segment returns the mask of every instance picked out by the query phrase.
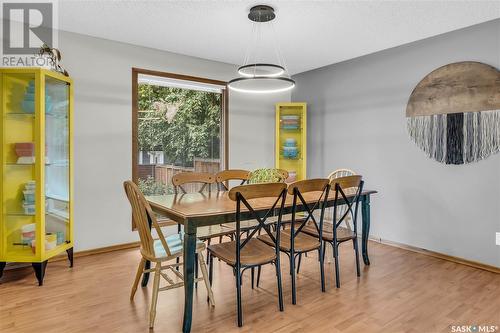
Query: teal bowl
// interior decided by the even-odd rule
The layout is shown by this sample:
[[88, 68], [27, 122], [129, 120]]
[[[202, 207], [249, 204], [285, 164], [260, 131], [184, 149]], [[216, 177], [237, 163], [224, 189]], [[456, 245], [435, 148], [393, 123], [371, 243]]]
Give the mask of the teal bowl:
[[24, 100], [22, 103], [22, 110], [26, 113], [34, 113], [35, 111], [35, 104], [33, 100]]

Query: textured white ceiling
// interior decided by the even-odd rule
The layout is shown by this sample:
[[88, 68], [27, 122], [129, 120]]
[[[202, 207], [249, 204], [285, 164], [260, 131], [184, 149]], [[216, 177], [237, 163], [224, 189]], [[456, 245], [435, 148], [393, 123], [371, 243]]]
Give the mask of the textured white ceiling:
[[[289, 71], [294, 74], [436, 35], [500, 17], [500, 1], [298, 1], [274, 1], [263, 2], [275, 8], [277, 17], [274, 22], [275, 34], [265, 26], [259, 59], [263, 61], [276, 62], [275, 49], [271, 46], [273, 41], [277, 40]], [[250, 7], [261, 3], [257, 1], [99, 1], [63, 1], [59, 3], [60, 29], [88, 35], [234, 64], [242, 64], [246, 49], [251, 39], [251, 23], [246, 17]]]

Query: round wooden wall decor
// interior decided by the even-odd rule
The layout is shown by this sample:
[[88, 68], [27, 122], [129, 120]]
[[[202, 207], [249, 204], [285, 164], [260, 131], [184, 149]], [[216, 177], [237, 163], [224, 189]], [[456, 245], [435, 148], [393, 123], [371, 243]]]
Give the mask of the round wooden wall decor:
[[443, 66], [433, 71], [420, 81], [413, 91], [408, 102], [406, 112], [408, 132], [413, 141], [431, 158], [439, 162], [449, 164], [463, 164], [481, 160], [500, 150], [500, 71], [493, 67], [480, 62], [459, 62]]

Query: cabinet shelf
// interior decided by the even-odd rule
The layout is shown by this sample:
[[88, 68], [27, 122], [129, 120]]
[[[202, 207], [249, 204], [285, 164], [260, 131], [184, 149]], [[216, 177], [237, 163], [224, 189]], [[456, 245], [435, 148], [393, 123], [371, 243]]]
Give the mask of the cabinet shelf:
[[69, 202], [69, 200], [67, 196], [63, 196], [52, 193], [46, 193], [46, 198], [50, 199], [54, 199], [59, 201], [68, 202]]
[[22, 116], [35, 118], [35, 114], [34, 113], [22, 112], [8, 112], [4, 114], [7, 116]]
[[[36, 165], [36, 163], [17, 163], [7, 162], [9, 163], [5, 163], [5, 165], [11, 167], [9, 166], [21, 167], [25, 166], [24, 167], [28, 166], [32, 167]], [[45, 163], [45, 166], [50, 166], [53, 164], [51, 163]]]
[[281, 156], [280, 159], [280, 160], [287, 161], [301, 161], [304, 159], [300, 158], [290, 158]]
[[32, 217], [36, 215], [34, 214], [27, 214], [22, 211], [18, 211], [20, 212], [8, 212], [4, 215], [11, 217], [27, 217], [31, 216]]
[[[24, 112], [9, 112], [5, 113], [6, 116], [21, 117], [29, 117], [34, 118], [35, 116], [35, 114], [34, 113]], [[52, 118], [63, 119], [67, 119], [67, 115], [63, 114], [53, 113], [47, 113], [46, 112], [45, 117]]]
[[69, 212], [67, 211], [62, 210], [58, 209], [49, 209], [51, 210], [47, 210], [46, 214], [48, 215], [64, 221], [64, 222], [68, 222], [69, 220]]
[[27, 166], [32, 167], [36, 165], [32, 163], [31, 164], [15, 163], [14, 163], [9, 162], [4, 164], [7, 166], [12, 166], [25, 167], [29, 167]]

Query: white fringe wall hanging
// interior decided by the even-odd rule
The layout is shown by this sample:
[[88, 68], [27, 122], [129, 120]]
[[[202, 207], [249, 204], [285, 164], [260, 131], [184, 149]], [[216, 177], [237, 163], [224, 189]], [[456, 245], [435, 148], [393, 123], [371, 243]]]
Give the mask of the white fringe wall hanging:
[[493, 67], [479, 62], [460, 62], [446, 65], [435, 70], [426, 76], [414, 89], [409, 99], [406, 111], [408, 133], [413, 141], [431, 158], [439, 162], [449, 164], [462, 164], [478, 161], [500, 151], [500, 71]]

